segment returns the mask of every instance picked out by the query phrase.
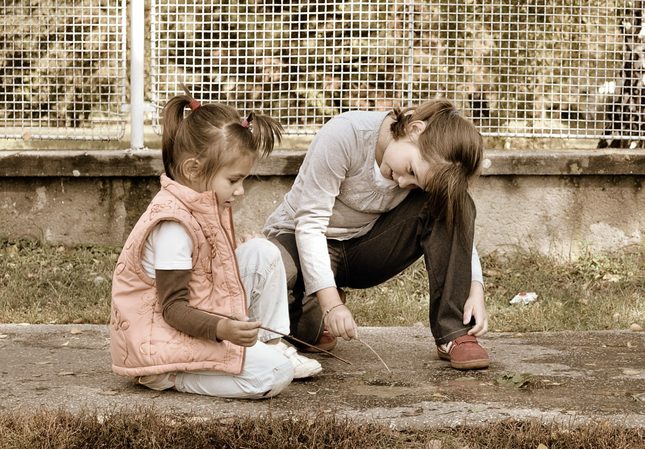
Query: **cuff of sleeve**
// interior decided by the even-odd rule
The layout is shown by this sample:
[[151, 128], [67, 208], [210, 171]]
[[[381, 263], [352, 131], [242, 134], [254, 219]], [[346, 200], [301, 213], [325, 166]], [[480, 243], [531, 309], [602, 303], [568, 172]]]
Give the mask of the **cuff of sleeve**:
[[309, 296], [314, 294], [320, 290], [321, 290], [325, 288], [337, 288], [336, 284], [332, 281], [331, 283], [327, 282], [321, 282], [309, 285], [306, 289], [305, 292], [305, 296]]
[[223, 340], [218, 337], [218, 327], [222, 321], [223, 320], [219, 319], [214, 327], [210, 327], [209, 332], [209, 339], [216, 342], [222, 342]]

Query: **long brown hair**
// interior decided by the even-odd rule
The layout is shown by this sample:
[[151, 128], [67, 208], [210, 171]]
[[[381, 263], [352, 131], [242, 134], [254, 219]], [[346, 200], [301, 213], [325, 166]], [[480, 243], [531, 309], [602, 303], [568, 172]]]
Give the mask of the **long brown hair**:
[[[179, 95], [170, 99], [165, 106], [163, 112], [162, 156], [166, 175], [172, 179], [183, 181], [180, 166], [187, 158], [195, 158], [201, 162], [199, 166], [199, 176], [203, 179], [210, 179], [221, 168], [244, 156], [263, 157], [271, 153], [276, 142], [280, 141], [283, 129], [277, 121], [267, 116], [252, 112], [244, 119], [234, 107], [219, 103], [199, 104], [188, 91], [185, 95]], [[191, 111], [185, 116], [186, 107], [191, 107]]]
[[394, 110], [391, 114], [395, 121], [391, 124], [391, 132], [394, 139], [399, 139], [408, 135], [409, 125], [412, 121], [423, 121], [426, 125], [417, 142], [423, 157], [435, 168], [423, 187], [427, 194], [427, 207], [435, 219], [444, 219], [450, 231], [456, 226], [464, 233], [463, 225], [472, 221], [474, 212], [468, 204], [468, 182], [478, 175], [481, 161], [483, 157], [483, 140], [473, 123], [462, 117], [450, 101], [443, 99], [434, 99], [415, 107]]

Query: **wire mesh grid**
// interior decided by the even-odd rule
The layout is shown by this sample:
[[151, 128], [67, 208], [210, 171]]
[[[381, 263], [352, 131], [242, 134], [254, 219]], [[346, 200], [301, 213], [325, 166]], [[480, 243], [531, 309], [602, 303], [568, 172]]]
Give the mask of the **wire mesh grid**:
[[126, 31], [125, 0], [45, 0], [37, 2], [3, 0], [0, 7], [0, 138], [110, 140], [123, 138], [125, 127], [124, 104], [127, 84], [126, 67]]
[[333, 0], [257, 2], [152, 0], [152, 100], [157, 109], [152, 119], [158, 133], [162, 105], [170, 97], [181, 92], [179, 85], [185, 82], [200, 100], [232, 103], [242, 111], [259, 110], [281, 120], [289, 134], [312, 134], [331, 116], [351, 109], [383, 109], [414, 104], [438, 96], [449, 98], [489, 136], [562, 137], [617, 139], [643, 139], [641, 87], [643, 83], [642, 44], [645, 33], [641, 26], [643, 2], [616, 0], [533, 0], [525, 3], [514, 0], [475, 1]]

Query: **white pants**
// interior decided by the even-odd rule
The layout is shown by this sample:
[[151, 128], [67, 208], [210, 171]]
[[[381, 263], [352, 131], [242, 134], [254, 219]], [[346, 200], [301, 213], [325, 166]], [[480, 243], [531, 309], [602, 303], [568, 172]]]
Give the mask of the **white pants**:
[[[200, 394], [228, 398], [260, 399], [275, 396], [283, 390], [291, 383], [294, 373], [292, 363], [276, 349], [264, 342], [281, 336], [261, 329], [258, 336], [258, 341], [254, 346], [246, 348], [244, 367], [239, 375], [213, 371], [185, 372], [169, 373], [166, 382], [174, 377], [174, 388], [181, 392]], [[263, 326], [288, 334], [289, 330], [289, 320], [286, 281], [284, 267], [279, 250], [266, 239], [252, 239], [240, 245], [235, 252], [240, 272], [240, 276], [246, 292], [250, 319], [260, 321]]]

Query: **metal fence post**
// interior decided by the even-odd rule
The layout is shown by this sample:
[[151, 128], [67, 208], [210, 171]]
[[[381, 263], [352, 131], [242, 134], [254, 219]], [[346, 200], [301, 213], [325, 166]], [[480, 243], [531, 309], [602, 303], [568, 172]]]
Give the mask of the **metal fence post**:
[[145, 110], [144, 99], [144, 50], [145, 28], [145, 13], [144, 0], [131, 0], [131, 73], [130, 84], [131, 106], [131, 148], [135, 150], [139, 150], [144, 148], [144, 114]]

